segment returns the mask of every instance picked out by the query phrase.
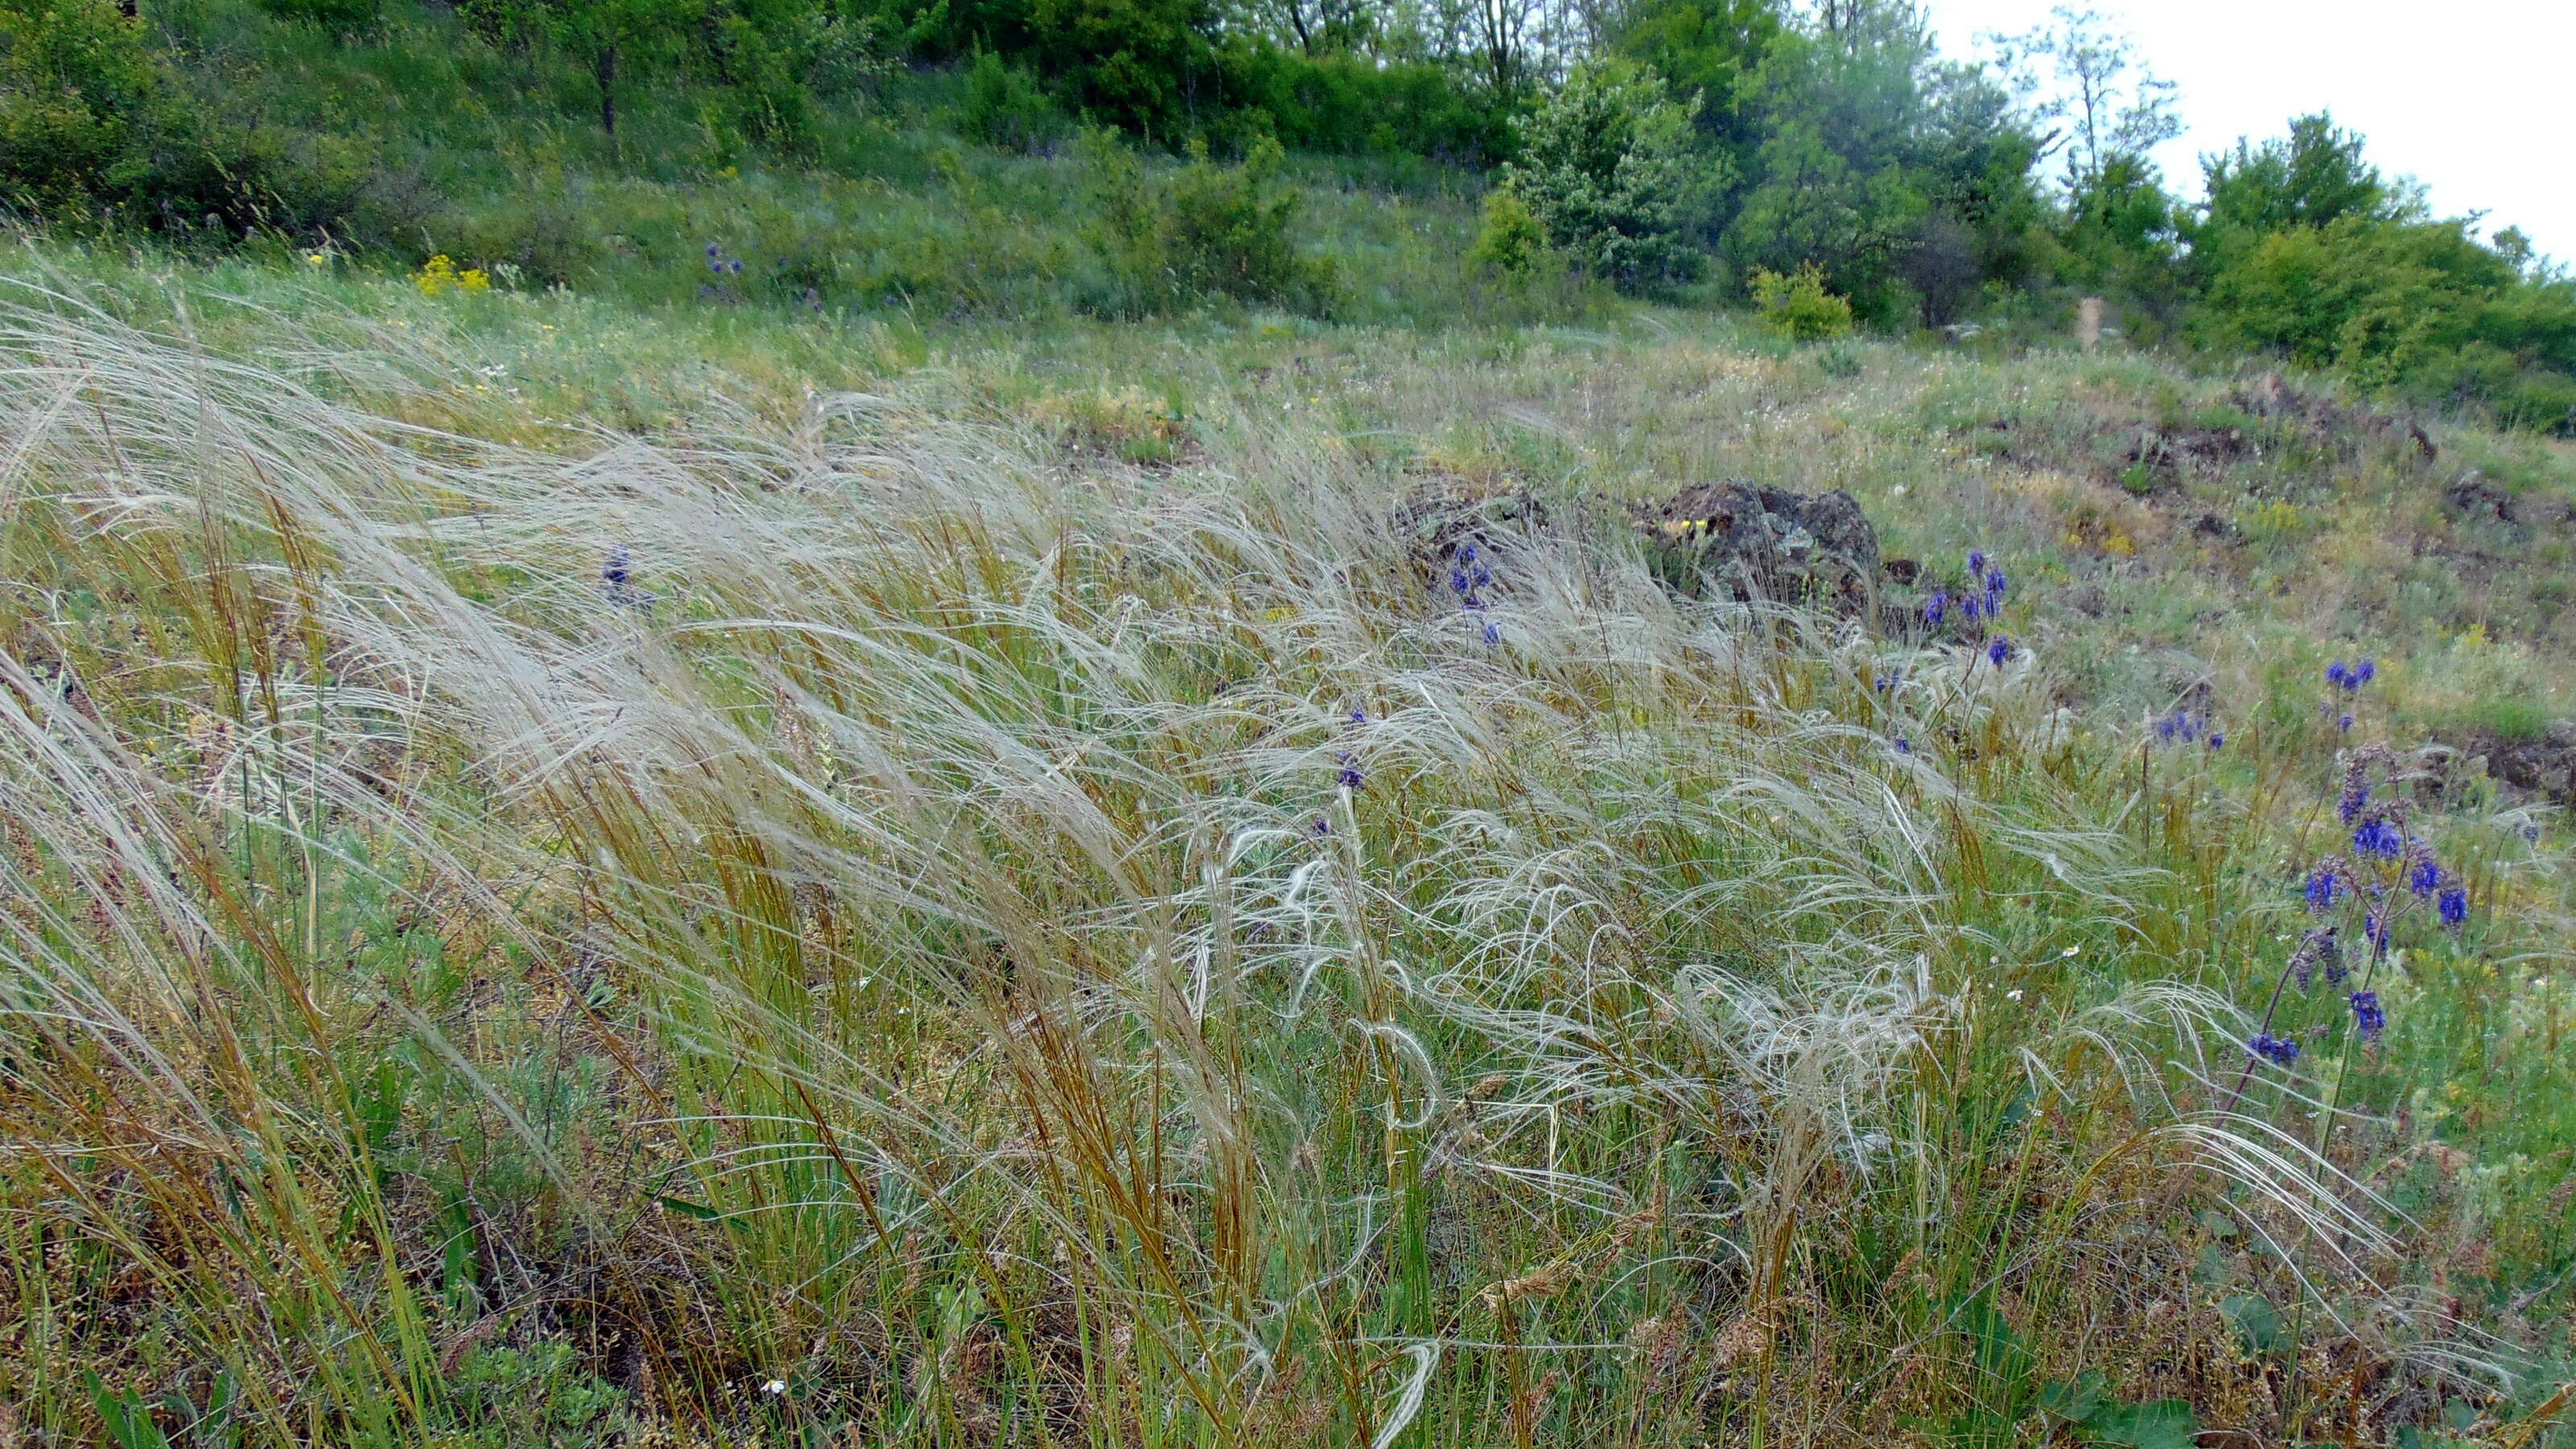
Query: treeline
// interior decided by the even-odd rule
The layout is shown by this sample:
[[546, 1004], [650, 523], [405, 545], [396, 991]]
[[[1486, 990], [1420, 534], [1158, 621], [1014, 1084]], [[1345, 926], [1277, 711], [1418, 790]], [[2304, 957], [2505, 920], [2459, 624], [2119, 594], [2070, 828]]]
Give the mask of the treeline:
[[1848, 319], [1885, 328], [1953, 326], [1978, 319], [2061, 321], [2080, 294], [2103, 295], [2133, 341], [2262, 354], [2342, 374], [2364, 388], [2434, 403], [2479, 403], [2507, 424], [2576, 432], [2576, 285], [2510, 227], [2482, 239], [2472, 219], [2434, 217], [2415, 186], [2386, 178], [2366, 160], [2361, 139], [2319, 114], [2293, 119], [2285, 135], [2202, 158], [2199, 198], [2186, 198], [2151, 160], [2154, 148], [2180, 133], [2173, 96], [2094, 15], [2061, 9], [2049, 28], [1997, 41], [1982, 64], [1941, 59], [1915, 8], [1888, 0], [1827, 0], [1790, 15], [1757, 0], [1635, 0], [1515, 124], [1516, 152], [1504, 165], [1479, 256], [1497, 268], [1542, 266], [1532, 247], [1633, 290], [1669, 289], [1704, 278], [1758, 300], [1793, 333], [1824, 336]]
[[[2485, 238], [2371, 167], [2358, 140], [2319, 115], [2205, 161], [2199, 178], [2166, 178], [2150, 158], [2178, 129], [2174, 95], [2092, 14], [2070, 11], [1972, 61], [1941, 56], [1912, 0], [452, 0], [458, 21], [503, 51], [546, 54], [581, 75], [587, 123], [614, 137], [625, 98], [676, 81], [704, 95], [702, 125], [781, 158], [815, 160], [819, 120], [857, 105], [893, 66], [952, 67], [963, 75], [953, 120], [969, 136], [1015, 150], [1050, 150], [1089, 126], [1123, 132], [1144, 148], [1235, 158], [1265, 148], [1418, 158], [1489, 173], [1496, 185], [1476, 263], [1504, 281], [1562, 268], [1641, 293], [1715, 300], [1768, 296], [1810, 336], [1851, 321], [1884, 330], [2060, 316], [2083, 293], [2111, 299], [2116, 324], [2140, 342], [2264, 352], [2425, 400], [2478, 401], [2511, 423], [2568, 429], [2576, 400], [2576, 288], [2510, 229]], [[170, 227], [314, 229], [346, 216], [368, 175], [366, 158], [324, 136], [289, 136], [191, 104], [134, 0], [0, 0], [0, 179], [21, 211]], [[264, 10], [330, 35], [366, 35], [399, 0], [255, 0]], [[1280, 258], [1283, 278], [1229, 283], [1236, 295], [1323, 296], [1283, 240], [1289, 212], [1248, 199], [1272, 230], [1236, 250]]]

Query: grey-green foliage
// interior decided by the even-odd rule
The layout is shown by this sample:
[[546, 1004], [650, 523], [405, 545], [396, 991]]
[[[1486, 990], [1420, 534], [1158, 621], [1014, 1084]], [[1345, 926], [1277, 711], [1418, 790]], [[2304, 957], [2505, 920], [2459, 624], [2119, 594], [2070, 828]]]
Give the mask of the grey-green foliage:
[[573, 1345], [560, 1341], [540, 1341], [524, 1347], [478, 1347], [463, 1357], [448, 1385], [450, 1413], [462, 1435], [446, 1441], [461, 1449], [563, 1447], [593, 1444], [616, 1425], [626, 1394], [590, 1373]]
[[1520, 122], [1521, 157], [1505, 168], [1505, 184], [1535, 215], [1553, 243], [1581, 268], [1628, 291], [1695, 277], [1702, 258], [1688, 237], [1725, 181], [1723, 158], [1693, 148], [1693, 124], [1701, 99], [1674, 100], [1659, 77], [1614, 59], [1580, 66], [1550, 100]]

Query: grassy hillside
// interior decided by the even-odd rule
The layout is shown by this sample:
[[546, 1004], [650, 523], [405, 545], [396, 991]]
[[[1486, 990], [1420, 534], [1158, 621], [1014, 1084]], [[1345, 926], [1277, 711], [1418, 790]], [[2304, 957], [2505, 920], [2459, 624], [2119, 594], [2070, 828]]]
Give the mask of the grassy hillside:
[[[250, 247], [276, 261], [323, 252], [337, 264], [382, 270], [446, 254], [511, 291], [563, 286], [644, 306], [775, 308], [849, 319], [1052, 318], [1123, 311], [1128, 283], [1100, 241], [1118, 219], [1150, 204], [1173, 158], [1148, 156], [1139, 175], [1125, 175], [1114, 141], [1083, 142], [1060, 113], [1034, 155], [997, 149], [962, 135], [965, 80], [952, 70], [896, 71], [866, 76], [816, 109], [811, 135], [796, 146], [756, 145], [725, 120], [726, 89], [684, 75], [642, 76], [623, 87], [618, 131], [599, 128], [584, 66], [549, 50], [512, 51], [485, 43], [450, 11], [403, 5], [360, 34], [341, 37], [222, 0], [188, 0], [156, 12], [156, 41], [204, 108], [268, 128], [284, 147], [348, 178], [349, 200], [336, 238], [316, 246], [309, 228], [254, 229]], [[1456, 265], [1473, 235], [1484, 177], [1404, 155], [1299, 158], [1290, 165], [1305, 250], [1334, 258], [1346, 280], [1331, 309], [1345, 320], [1407, 323], [1582, 307], [1579, 288], [1542, 288], [1542, 298], [1500, 294]], [[178, 219], [169, 232], [182, 247], [229, 248], [241, 239]], [[726, 268], [710, 273], [710, 246]]]
[[[1299, 255], [1335, 269], [1323, 316], [1226, 299], [1136, 316], [1100, 228], [1226, 168], [978, 148], [942, 128], [952, 76], [890, 77], [792, 166], [734, 152], [681, 87], [640, 93], [613, 144], [470, 74], [504, 61], [422, 18], [353, 46], [218, 8], [164, 23], [280, 123], [408, 153], [400, 249], [30, 236], [10, 254], [0, 334], [7, 524], [0, 662], [0, 968], [0, 1443], [411, 1445], [2185, 1443], [2566, 1444], [2576, 1257], [2568, 799], [2576, 797], [2570, 445], [2372, 405], [2310, 378], [2066, 347], [2034, 332], [1796, 346], [1737, 316], [1482, 279], [1464, 265], [1478, 182], [1415, 163], [1291, 160]], [[1892, 561], [1856, 616], [1668, 587], [1626, 510], [1719, 477], [1854, 495]]]
[[[2576, 474], [2562, 444], [2397, 422], [2273, 378], [2188, 377], [2148, 358], [1790, 347], [1705, 313], [1605, 311], [1596, 325], [1393, 329], [1246, 316], [1016, 328], [515, 293], [426, 296], [402, 278], [37, 246], [8, 321], [11, 940], [7, 1397], [34, 1442], [1290, 1442], [2180, 1441], [2193, 1428], [2283, 1439], [2548, 1443], [2570, 1351], [2568, 886], [2551, 801], [2483, 778], [2507, 743], [2545, 752], [2567, 675], [2563, 551]], [[1671, 596], [1601, 506], [1718, 475], [1855, 492], [1884, 541], [1965, 597], [1969, 547], [2007, 568], [2006, 647]], [[2398, 880], [2387, 953], [2341, 917], [2351, 979], [2296, 982], [2303, 876], [2347, 835], [2335, 808], [2354, 760], [2470, 902], [2456, 933]], [[1422, 538], [1421, 499], [1527, 494], [1555, 522]], [[2300, 1042], [2295, 1065], [2248, 1064], [2254, 1032]], [[2377, 677], [2347, 694], [2321, 671], [2367, 654]], [[2385, 1036], [2359, 1035], [2352, 990], [2374, 991]]]

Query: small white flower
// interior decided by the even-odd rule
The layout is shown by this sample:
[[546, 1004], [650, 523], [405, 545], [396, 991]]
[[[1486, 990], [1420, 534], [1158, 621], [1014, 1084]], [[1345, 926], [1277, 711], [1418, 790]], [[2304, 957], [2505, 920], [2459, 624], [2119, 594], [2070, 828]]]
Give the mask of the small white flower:
[[2007, 993], [2007, 1000], [2018, 1001], [2022, 999], [2024, 994], [2023, 990], [2019, 989], [2015, 989]]
[[773, 1395], [783, 1395], [786, 1391], [787, 1386], [782, 1379], [773, 1378], [765, 1383], [762, 1387], [762, 1393]]
[[2061, 957], [2071, 959], [2080, 954], [2080, 947], [2071, 945], [2061, 952]]
[[1897, 484], [1891, 490], [1891, 497], [1901, 498], [1907, 495], [1907, 485]]

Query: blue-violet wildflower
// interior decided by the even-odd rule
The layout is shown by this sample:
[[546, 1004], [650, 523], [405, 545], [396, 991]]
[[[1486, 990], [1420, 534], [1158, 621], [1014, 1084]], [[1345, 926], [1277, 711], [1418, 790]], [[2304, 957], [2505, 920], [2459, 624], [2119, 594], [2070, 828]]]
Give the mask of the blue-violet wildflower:
[[2442, 869], [2429, 851], [2422, 850], [2419, 843], [2414, 852], [2414, 859], [2408, 870], [2407, 889], [2418, 895], [2433, 895], [2441, 883]]
[[2301, 1050], [2295, 1040], [2287, 1037], [2275, 1036], [2267, 1032], [2258, 1034], [2249, 1041], [2248, 1048], [2251, 1054], [2284, 1066], [2295, 1063]]
[[2308, 876], [2305, 887], [2305, 897], [2308, 908], [2313, 914], [2324, 915], [2341, 896], [2342, 883], [2336, 871], [2330, 866], [2321, 866]]

